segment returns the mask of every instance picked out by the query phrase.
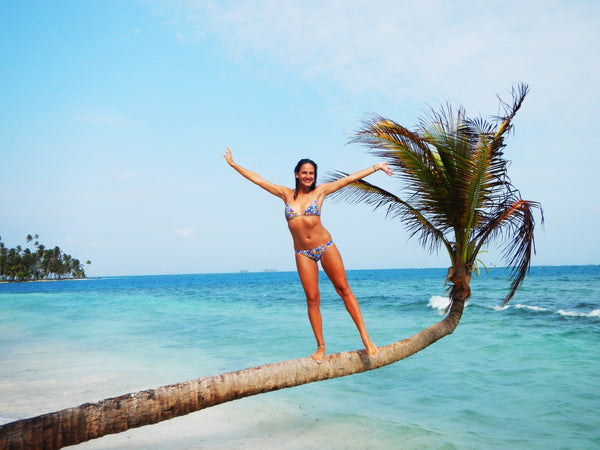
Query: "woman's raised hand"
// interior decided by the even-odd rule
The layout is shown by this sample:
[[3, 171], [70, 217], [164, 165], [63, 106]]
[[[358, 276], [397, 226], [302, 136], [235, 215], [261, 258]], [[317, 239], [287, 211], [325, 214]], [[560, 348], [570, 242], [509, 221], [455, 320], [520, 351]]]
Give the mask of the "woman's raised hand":
[[229, 165], [233, 165], [234, 163], [232, 156], [231, 151], [229, 146], [227, 146], [227, 149], [225, 154], [223, 155]]
[[392, 170], [390, 168], [387, 163], [388, 162], [380, 162], [376, 164], [377, 169], [383, 170], [387, 175], [392, 176], [393, 174]]

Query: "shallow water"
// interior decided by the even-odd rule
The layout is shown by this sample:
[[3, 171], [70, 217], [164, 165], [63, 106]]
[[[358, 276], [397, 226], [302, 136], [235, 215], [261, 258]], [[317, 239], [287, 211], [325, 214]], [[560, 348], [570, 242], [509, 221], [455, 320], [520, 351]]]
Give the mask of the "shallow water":
[[[534, 267], [521, 289], [507, 307], [500, 306], [509, 284], [502, 268], [472, 279], [473, 294], [456, 332], [410, 358], [374, 371], [243, 399], [173, 420], [80, 444], [79, 448], [445, 448], [600, 448], [600, 376], [600, 266]], [[92, 280], [0, 285], [0, 423], [171, 383], [309, 355], [316, 348], [307, 317], [303, 294], [296, 273], [266, 273], [101, 278]], [[447, 300], [444, 288], [445, 269], [351, 271], [347, 274], [361, 307], [370, 335], [381, 346], [407, 337], [441, 319]], [[353, 323], [328, 282], [322, 276], [322, 312], [328, 353], [357, 349], [362, 345]]]

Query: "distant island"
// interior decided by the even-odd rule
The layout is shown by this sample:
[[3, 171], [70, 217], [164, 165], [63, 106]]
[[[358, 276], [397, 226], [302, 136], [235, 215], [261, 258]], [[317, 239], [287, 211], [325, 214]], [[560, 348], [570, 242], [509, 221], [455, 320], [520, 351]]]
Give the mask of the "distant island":
[[[86, 278], [84, 267], [79, 260], [61, 251], [58, 246], [48, 249], [38, 241], [39, 235], [28, 235], [26, 239], [28, 244], [33, 242], [34, 249], [18, 247], [8, 249], [0, 239], [0, 281], [7, 282], [15, 282], [49, 280], [78, 279]], [[88, 259], [85, 264], [92, 264]]]

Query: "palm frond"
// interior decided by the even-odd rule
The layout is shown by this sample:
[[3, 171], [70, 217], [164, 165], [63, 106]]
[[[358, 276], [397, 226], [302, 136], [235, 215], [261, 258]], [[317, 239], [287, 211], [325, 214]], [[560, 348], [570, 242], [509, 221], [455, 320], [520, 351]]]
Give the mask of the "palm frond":
[[374, 114], [371, 118], [363, 120], [363, 127], [349, 143], [358, 143], [366, 145], [374, 155], [385, 160], [403, 179], [412, 185], [421, 181], [429, 183], [436, 180], [432, 178], [432, 172], [431, 168], [435, 166], [438, 156], [432, 152], [432, 147], [417, 134], [392, 121]]
[[[453, 175], [446, 172], [444, 161], [445, 153], [440, 144], [425, 133], [420, 134], [410, 131], [394, 122], [379, 116], [375, 116], [363, 122], [364, 128], [360, 130], [351, 142], [363, 143], [367, 145], [375, 155], [386, 160], [403, 183], [403, 190], [407, 193], [406, 198], [410, 198], [410, 204], [426, 216], [431, 224], [446, 231], [452, 228], [452, 222], [447, 215], [455, 210], [455, 204], [452, 200], [452, 193], [456, 188], [451, 182]], [[443, 121], [440, 126], [445, 126]]]
[[524, 83], [520, 83], [516, 89], [513, 88], [511, 94], [514, 102], [510, 105], [498, 97], [500, 104], [504, 110], [504, 115], [495, 117], [502, 123], [498, 127], [494, 135], [494, 139], [498, 144], [496, 145], [503, 146], [504, 136], [508, 134], [512, 129], [512, 120], [515, 116], [517, 112], [521, 107], [526, 96], [529, 91], [529, 86]]
[[540, 203], [524, 200], [519, 197], [510, 203], [496, 209], [485, 226], [480, 229], [476, 240], [478, 244], [470, 258], [474, 258], [483, 244], [492, 240], [499, 239], [504, 240], [503, 253], [511, 270], [511, 283], [509, 292], [503, 301], [504, 305], [512, 298], [524, 279], [529, 270], [531, 259], [535, 251], [534, 230], [535, 226], [534, 209], [539, 209], [541, 216], [541, 225], [544, 221], [543, 212]]
[[455, 177], [460, 172], [464, 169], [464, 164], [468, 162], [469, 158], [468, 154], [470, 137], [465, 126], [465, 112], [461, 107], [455, 112], [449, 104], [437, 111], [432, 109], [421, 118], [419, 124], [420, 133], [428, 143], [434, 147], [439, 157], [441, 164], [440, 168], [449, 184]]
[[[359, 180], [331, 194], [332, 199], [342, 199], [350, 203], [363, 203], [372, 206], [375, 210], [384, 209], [387, 218], [399, 218], [404, 224], [409, 233], [409, 237], [417, 236], [422, 246], [431, 252], [443, 244], [450, 253], [453, 248], [441, 231], [432, 224], [428, 220], [422, 213], [408, 202], [403, 200], [397, 196], [364, 180]], [[328, 173], [325, 178], [326, 182], [333, 181], [345, 177], [346, 173], [337, 171]]]

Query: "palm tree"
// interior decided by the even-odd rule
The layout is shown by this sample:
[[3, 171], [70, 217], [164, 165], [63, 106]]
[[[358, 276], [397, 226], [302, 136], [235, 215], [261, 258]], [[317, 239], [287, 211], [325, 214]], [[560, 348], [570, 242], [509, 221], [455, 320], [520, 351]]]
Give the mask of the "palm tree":
[[403, 198], [385, 190], [361, 180], [338, 192], [338, 196], [354, 202], [364, 202], [378, 208], [384, 208], [390, 218], [398, 217], [404, 222], [411, 236], [418, 237], [422, 245], [431, 251], [443, 247], [448, 253], [451, 263], [447, 280], [451, 282], [450, 299], [454, 309], [459, 308], [470, 296], [470, 279], [479, 253], [484, 245], [496, 240], [502, 241], [503, 254], [512, 270], [512, 283], [503, 303], [512, 298], [528, 272], [534, 248], [534, 210], [539, 209], [543, 224], [543, 212], [539, 203], [522, 199], [520, 193], [512, 184], [507, 174], [508, 161], [502, 156], [506, 138], [512, 128], [512, 120], [522, 104], [528, 91], [528, 86], [522, 83], [512, 94], [514, 102], [510, 105], [501, 101], [505, 114], [491, 123], [480, 118], [470, 120], [462, 107], [455, 113], [449, 105], [438, 112], [432, 111], [419, 125], [417, 131], [411, 131], [392, 121], [376, 115], [366, 122], [353, 141], [367, 146], [376, 155], [386, 160], [397, 172], [403, 186]]
[[6, 268], [8, 260], [8, 250], [0, 239], [0, 280], [4, 280], [6, 275]]
[[405, 199], [362, 181], [349, 186], [340, 194], [354, 201], [364, 201], [378, 208], [387, 208], [388, 215], [403, 219], [412, 234], [419, 237], [423, 245], [430, 249], [442, 246], [448, 251], [451, 261], [448, 278], [452, 285], [450, 291], [451, 306], [448, 315], [442, 320], [408, 338], [380, 348], [376, 357], [368, 357], [363, 350], [327, 355], [319, 365], [311, 357], [281, 362], [124, 395], [0, 426], [0, 447], [32, 447], [57, 448], [169, 419], [239, 398], [375, 369], [398, 361], [416, 353], [454, 331], [461, 318], [465, 301], [470, 297], [470, 278], [477, 255], [483, 244], [499, 237], [505, 237], [507, 255], [515, 270], [513, 283], [505, 301], [510, 299], [526, 274], [534, 247], [533, 242], [534, 221], [532, 212], [539, 204], [522, 199], [507, 177], [507, 161], [503, 159], [504, 139], [511, 128], [511, 122], [527, 92], [527, 86], [522, 85], [514, 96], [514, 104], [506, 107], [506, 114], [495, 127], [481, 120], [468, 120], [461, 108], [455, 116], [450, 108], [432, 115], [430, 123], [423, 122], [419, 130], [412, 132], [389, 120], [375, 116], [357, 135], [356, 141], [366, 144], [396, 169], [399, 177], [406, 184]]
[[42, 267], [45, 248], [46, 247], [42, 244], [37, 243], [36, 246], [37, 250], [36, 253], [35, 274], [35, 278], [38, 280], [44, 277]]

